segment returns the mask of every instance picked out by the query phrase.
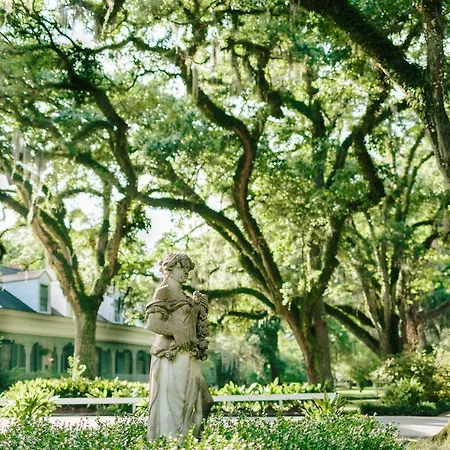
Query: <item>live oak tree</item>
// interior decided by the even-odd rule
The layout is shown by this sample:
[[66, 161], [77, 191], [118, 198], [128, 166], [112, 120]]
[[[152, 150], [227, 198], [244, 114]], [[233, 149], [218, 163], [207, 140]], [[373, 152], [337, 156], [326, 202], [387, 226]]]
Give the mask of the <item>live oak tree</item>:
[[[238, 252], [241, 263], [253, 282], [251, 293], [289, 324], [304, 354], [310, 382], [326, 382], [331, 376], [323, 298], [338, 261], [336, 256], [344, 223], [355, 212], [369, 208], [385, 195], [377, 168], [365, 146], [367, 138], [394, 110], [406, 107], [402, 101], [393, 108], [390, 88], [376, 70], [360, 58], [347, 58], [349, 64], [343, 66], [340, 57], [350, 55], [348, 44], [337, 36], [333, 42], [340, 44], [336, 52], [322, 36], [323, 28], [307, 15], [291, 11], [284, 2], [257, 4], [218, 2], [213, 5], [197, 2], [122, 3], [101, 22], [98, 6], [85, 1], [82, 25], [92, 40], [75, 38], [69, 25], [56, 21], [54, 11], [29, 11], [26, 6], [17, 6], [8, 17], [4, 51], [16, 64], [14, 73], [4, 65], [6, 109], [18, 122], [31, 113], [33, 127], [46, 130], [59, 145], [59, 154], [93, 170], [103, 182], [149, 206], [188, 211], [199, 215]], [[101, 137], [108, 140], [111, 160], [99, 159], [96, 153], [67, 144], [67, 136], [61, 136], [61, 126], [67, 127], [70, 138]], [[187, 110], [186, 103], [172, 97], [177, 88], [181, 79], [193, 103], [205, 118]], [[88, 113], [73, 126], [73, 110], [85, 108]], [[362, 70], [368, 81], [361, 85], [355, 73]], [[96, 41], [92, 28], [103, 29]], [[250, 292], [247, 286], [234, 294]], [[214, 168], [220, 162], [221, 170]]]
[[[373, 59], [392, 81], [402, 88], [409, 102], [414, 108], [426, 127], [428, 136], [433, 146], [435, 156], [448, 188], [450, 188], [450, 121], [448, 113], [448, 92], [449, 80], [446, 66], [448, 43], [448, 23], [450, 11], [448, 3], [441, 0], [422, 0], [416, 3], [407, 1], [391, 2], [381, 1], [355, 4], [347, 0], [292, 0], [292, 4], [320, 15], [342, 31], [369, 57]], [[404, 29], [411, 31], [409, 35], [417, 41], [415, 53], [405, 51], [405, 43], [411, 39], [405, 39]], [[439, 435], [438, 440], [449, 439], [450, 423]], [[426, 64], [422, 65], [421, 56], [426, 53]], [[425, 41], [425, 53], [422, 49]]]
[[[130, 199], [113, 193], [113, 189], [101, 185], [92, 171], [84, 170], [79, 166], [65, 162], [48, 161], [47, 173], [42, 172], [38, 174], [33, 162], [24, 163], [23, 157], [16, 161], [11, 156], [11, 149], [3, 141], [0, 157], [1, 173], [6, 176], [11, 187], [0, 191], [0, 201], [24, 219], [45, 248], [50, 266], [54, 269], [66, 298], [71, 305], [76, 326], [75, 339], [75, 355], [87, 366], [86, 375], [91, 377], [95, 376], [95, 361], [96, 357], [95, 340], [97, 313], [104, 296], [110, 287], [113, 279], [120, 267], [120, 249], [124, 239], [132, 228], [130, 224], [133, 208]], [[26, 143], [34, 148], [33, 154], [38, 151], [45, 155], [43, 142], [30, 141]], [[90, 202], [89, 208], [84, 207], [83, 202]]]
[[[6, 176], [11, 187], [0, 191], [0, 201], [25, 219], [46, 250], [49, 262], [56, 274], [66, 297], [72, 308], [76, 324], [75, 353], [87, 367], [86, 375], [93, 376], [95, 372], [95, 339], [97, 312], [105, 294], [120, 267], [120, 249], [124, 239], [134, 233], [140, 212], [129, 193], [134, 191], [135, 178], [124, 162], [128, 155], [122, 150], [126, 144], [126, 128], [111, 111], [108, 101], [99, 90], [94, 97], [107, 116], [100, 121], [93, 108], [83, 106], [82, 92], [78, 95], [76, 90], [68, 95], [49, 74], [48, 67], [58, 72], [54, 57], [63, 57], [57, 46], [51, 47], [51, 35], [46, 43], [32, 41], [36, 29], [24, 20], [25, 27], [29, 27], [27, 32], [15, 35], [15, 46], [3, 39], [2, 50], [12, 57], [1, 65], [3, 78], [0, 97], [0, 107], [3, 116], [0, 161], [1, 173]], [[118, 155], [121, 151], [124, 156], [115, 164], [109, 164], [110, 172], [102, 167], [102, 163], [111, 160], [110, 153]], [[49, 32], [44, 18], [41, 31]], [[83, 70], [90, 71], [89, 64], [84, 64]], [[75, 76], [68, 63], [68, 72]]]
[[[324, 69], [315, 66], [325, 62], [314, 54], [323, 52], [323, 47], [318, 49], [305, 37], [298, 51], [290, 33], [289, 24], [280, 19], [276, 25], [267, 21], [266, 10], [256, 9], [249, 11], [223, 7], [212, 13], [199, 1], [176, 10], [159, 8], [158, 14], [169, 33], [156, 43], [145, 38], [141, 30], [135, 30], [130, 40], [141, 53], [164, 58], [174, 69], [169, 75], [181, 77], [194, 103], [210, 123], [225, 131], [227, 142], [221, 144], [220, 152], [226, 155], [228, 174], [221, 170], [221, 179], [211, 175], [214, 184], [227, 198], [226, 212], [211, 208], [206, 199], [215, 193], [196, 188], [188, 179], [211, 174], [206, 168], [218, 159], [188, 140], [191, 135], [200, 134], [200, 144], [208, 139], [207, 130], [200, 132], [193, 130], [186, 119], [186, 136], [175, 137], [180, 131], [172, 130], [165, 148], [159, 137], [151, 139], [162, 120], [155, 117], [155, 111], [144, 113], [141, 127], [151, 129], [152, 133], [140, 139], [154, 165], [154, 173], [166, 181], [159, 189], [168, 196], [155, 198], [141, 191], [139, 198], [148, 205], [196, 212], [238, 251], [242, 265], [258, 288], [258, 298], [289, 324], [303, 352], [309, 381], [315, 383], [331, 380], [331, 373], [323, 296], [337, 263], [336, 255], [343, 223], [352, 212], [378, 201], [383, 195], [376, 168], [364, 146], [364, 139], [385, 116], [382, 106], [387, 97], [382, 81], [377, 85], [362, 117], [352, 121], [350, 113], [340, 122], [341, 111], [337, 112], [337, 100], [327, 111], [326, 90], [322, 92], [315, 74]], [[368, 182], [367, 202], [361, 199], [364, 183], [356, 187], [356, 198], [350, 195], [334, 210], [326, 209], [327, 197], [340, 189], [339, 183], [352, 176], [345, 161], [352, 145], [355, 150], [355, 159]], [[232, 63], [215, 67], [206, 50], [214, 45], [209, 36], [224, 43], [220, 48], [215, 47], [215, 57]], [[304, 83], [294, 82], [282, 74], [290, 65], [304, 71]], [[171, 23], [183, 29], [183, 41], [174, 41], [171, 37]], [[290, 226], [293, 231], [299, 225], [305, 232], [302, 237], [292, 236], [285, 230]], [[289, 255], [276, 254], [274, 247], [278, 236], [285, 242], [279, 246]], [[343, 122], [352, 130], [339, 137], [338, 128]], [[318, 200], [314, 209], [304, 205], [315, 196]], [[279, 213], [282, 209], [286, 217], [286, 228], [281, 223]], [[288, 264], [300, 271], [293, 276]], [[299, 139], [301, 143], [291, 144], [288, 139]], [[276, 236], [269, 244], [266, 235]], [[166, 133], [171, 125], [164, 122]], [[325, 66], [334, 74], [332, 65]], [[241, 114], [235, 113], [241, 104]]]
[[[54, 11], [17, 6], [8, 18], [3, 49], [10, 59], [4, 67], [4, 110], [22, 126], [45, 131], [55, 144], [54, 154], [71, 159], [96, 173], [104, 187], [115, 188], [126, 200], [126, 207], [135, 198], [147, 206], [189, 211], [199, 215], [238, 252], [240, 261], [256, 288], [252, 292], [264, 305], [288, 323], [304, 355], [308, 379], [314, 383], [332, 380], [323, 297], [338, 261], [336, 257], [343, 225], [351, 214], [378, 202], [384, 194], [377, 170], [365, 145], [365, 138], [390, 114], [389, 93], [382, 79], [373, 70], [368, 96], [353, 83], [346, 85], [339, 66], [314, 27], [299, 40], [290, 23], [308, 23], [307, 16], [289, 17], [284, 11], [274, 16], [262, 7], [240, 9], [219, 3], [215, 9], [196, 1], [189, 4], [149, 5], [153, 21], [142, 15], [142, 6], [134, 5], [122, 22], [115, 23], [105, 42], [83, 43], [55, 19]], [[152, 88], [149, 80], [167, 84], [176, 79], [183, 81], [192, 101], [205, 118], [196, 117], [190, 122], [184, 113], [186, 105], [170, 97], [170, 89]], [[80, 141], [101, 138], [107, 142], [112, 161], [101, 152], [75, 145]], [[217, 156], [203, 146], [209, 136], [211, 147], [222, 154], [221, 180], [214, 166]], [[208, 203], [219, 193], [227, 200], [215, 209]], [[364, 107], [354, 114], [355, 93]], [[83, 26], [98, 22], [94, 12]], [[160, 38], [148, 33], [159, 26]], [[290, 73], [302, 74], [302, 81], [291, 78]], [[175, 114], [179, 115], [178, 122], [166, 123]], [[285, 211], [285, 221], [280, 221], [279, 211]], [[222, 63], [215, 65], [213, 59], [219, 57]]]

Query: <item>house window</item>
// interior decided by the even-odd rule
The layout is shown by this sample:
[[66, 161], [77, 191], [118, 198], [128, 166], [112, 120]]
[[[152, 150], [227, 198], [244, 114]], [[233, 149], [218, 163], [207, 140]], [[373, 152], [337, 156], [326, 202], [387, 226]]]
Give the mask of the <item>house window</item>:
[[42, 312], [48, 312], [49, 308], [49, 289], [48, 285], [40, 285], [40, 294], [39, 311]]

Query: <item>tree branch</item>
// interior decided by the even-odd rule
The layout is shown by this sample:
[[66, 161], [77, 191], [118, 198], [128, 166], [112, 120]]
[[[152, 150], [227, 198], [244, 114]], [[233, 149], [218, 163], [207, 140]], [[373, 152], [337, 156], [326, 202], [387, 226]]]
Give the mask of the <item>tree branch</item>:
[[198, 203], [184, 199], [164, 198], [160, 197], [154, 198], [144, 193], [138, 193], [138, 199], [147, 205], [158, 208], [166, 208], [170, 210], [183, 210], [196, 213], [202, 217], [208, 225], [212, 227], [216, 231], [241, 254], [246, 264], [245, 268], [248, 270], [250, 275], [266, 290], [268, 290], [267, 282], [260, 269], [260, 263], [257, 262], [259, 257], [236, 224], [222, 213], [216, 211], [210, 208], [204, 202]]
[[347, 314], [338, 307], [333, 306], [325, 302], [325, 309], [326, 313], [338, 320], [344, 326], [353, 334], [359, 339], [371, 350], [377, 355], [380, 356], [380, 344], [378, 340], [373, 337], [370, 333], [359, 325]]
[[[261, 292], [252, 288], [244, 287], [237, 287], [239, 288], [225, 289], [203, 290], [201, 292], [208, 296], [210, 300], [214, 299], [229, 298], [239, 295], [244, 295], [251, 296], [262, 302], [268, 308], [273, 311], [277, 311], [275, 305]], [[185, 286], [185, 289], [189, 292], [193, 293], [195, 289], [191, 286]]]
[[420, 67], [409, 62], [402, 48], [394, 45], [387, 37], [380, 33], [379, 28], [362, 15], [360, 11], [347, 0], [293, 0], [293, 3], [308, 11], [314, 12], [330, 20], [336, 24], [338, 28], [345, 32], [355, 44], [362, 47], [367, 55], [375, 60], [383, 71], [407, 91], [411, 89], [421, 89], [424, 77], [424, 73]]

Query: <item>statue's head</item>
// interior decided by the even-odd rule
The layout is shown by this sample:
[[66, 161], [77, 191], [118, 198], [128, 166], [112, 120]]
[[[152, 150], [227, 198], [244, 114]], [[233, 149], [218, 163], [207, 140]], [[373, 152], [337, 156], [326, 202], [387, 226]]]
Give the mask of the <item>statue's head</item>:
[[194, 269], [195, 265], [192, 261], [188, 255], [180, 253], [173, 253], [164, 258], [159, 264], [161, 273], [165, 276], [170, 276], [171, 272], [176, 268], [181, 268], [189, 272]]

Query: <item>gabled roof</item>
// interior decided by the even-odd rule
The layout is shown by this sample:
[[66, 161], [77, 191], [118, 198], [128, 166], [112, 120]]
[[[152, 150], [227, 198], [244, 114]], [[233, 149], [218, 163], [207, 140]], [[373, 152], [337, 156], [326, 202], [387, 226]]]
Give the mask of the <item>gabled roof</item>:
[[14, 273], [3, 275], [0, 278], [0, 282], [4, 283], [29, 280], [36, 279], [42, 276], [42, 274], [46, 273], [46, 269], [40, 269], [42, 270], [21, 271]]
[[54, 315], [63, 317], [63, 314], [62, 314], [54, 308], [52, 306], [51, 308], [51, 315]]
[[0, 275], [9, 275], [21, 272], [21, 269], [16, 267], [12, 267], [0, 265]]
[[17, 310], [27, 312], [35, 312], [35, 311], [16, 297], [4, 289], [0, 289], [0, 308]]

